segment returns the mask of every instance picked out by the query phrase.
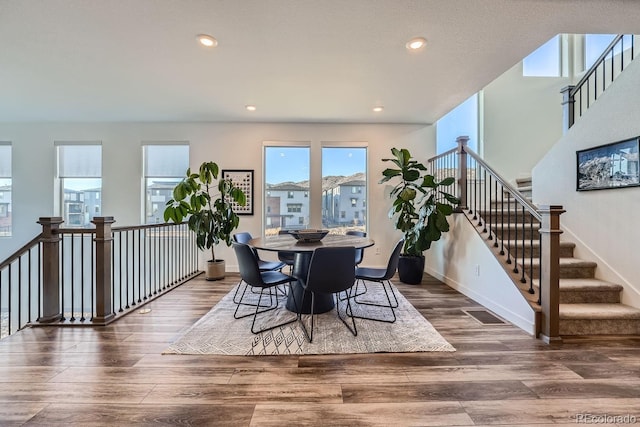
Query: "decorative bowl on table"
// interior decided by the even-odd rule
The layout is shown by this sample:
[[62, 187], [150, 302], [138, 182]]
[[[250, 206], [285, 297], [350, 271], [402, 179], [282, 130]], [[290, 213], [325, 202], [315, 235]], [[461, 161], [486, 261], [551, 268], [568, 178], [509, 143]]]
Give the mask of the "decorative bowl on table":
[[329, 230], [305, 229], [299, 230], [293, 230], [288, 233], [291, 235], [301, 243], [312, 243], [321, 241], [329, 232]]

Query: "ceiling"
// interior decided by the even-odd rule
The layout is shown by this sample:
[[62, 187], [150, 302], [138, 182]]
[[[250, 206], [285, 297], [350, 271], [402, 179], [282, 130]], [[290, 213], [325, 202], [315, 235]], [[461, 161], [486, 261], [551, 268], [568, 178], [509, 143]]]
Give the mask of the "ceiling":
[[[0, 0], [0, 122], [176, 121], [432, 123], [557, 33], [601, 33], [640, 32], [640, 0], [87, 0]], [[404, 44], [415, 35], [427, 38], [428, 46], [420, 52], [408, 52]], [[220, 44], [214, 49], [205, 49], [196, 42], [197, 33], [212, 34]], [[371, 111], [376, 104], [385, 106], [381, 113]], [[245, 110], [247, 104], [257, 105], [253, 113]]]

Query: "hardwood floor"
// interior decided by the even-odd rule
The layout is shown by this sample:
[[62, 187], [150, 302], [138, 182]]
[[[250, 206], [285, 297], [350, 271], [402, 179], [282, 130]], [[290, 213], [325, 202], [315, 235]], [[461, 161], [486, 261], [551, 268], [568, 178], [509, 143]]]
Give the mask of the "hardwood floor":
[[[232, 275], [217, 283], [195, 279], [145, 306], [152, 310], [144, 315], [138, 310], [104, 328], [40, 327], [26, 329], [0, 342], [0, 426], [53, 426], [208, 425], [239, 426], [338, 425], [342, 426], [555, 425], [590, 421], [603, 425], [625, 425], [629, 421], [640, 422], [640, 337], [570, 339], [551, 347], [510, 325], [484, 325], [461, 310], [479, 305], [436, 280], [428, 277], [417, 287], [393, 281], [402, 292], [458, 351], [454, 352], [262, 357], [161, 355], [170, 342], [202, 316], [237, 282], [237, 276]], [[600, 418], [588, 418], [598, 415], [607, 415], [607, 424]]]

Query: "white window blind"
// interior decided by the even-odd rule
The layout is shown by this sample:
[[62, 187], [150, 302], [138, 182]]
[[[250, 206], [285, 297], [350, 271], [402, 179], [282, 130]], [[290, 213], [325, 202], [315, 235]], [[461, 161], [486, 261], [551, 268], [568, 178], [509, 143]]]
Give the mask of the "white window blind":
[[67, 145], [63, 143], [56, 143], [58, 148], [58, 178], [100, 178], [102, 162], [101, 155], [101, 145]]
[[11, 147], [10, 143], [0, 142], [0, 178], [11, 178], [12, 174], [11, 167]]
[[144, 165], [145, 177], [180, 177], [184, 175], [189, 166], [189, 145], [144, 145]]

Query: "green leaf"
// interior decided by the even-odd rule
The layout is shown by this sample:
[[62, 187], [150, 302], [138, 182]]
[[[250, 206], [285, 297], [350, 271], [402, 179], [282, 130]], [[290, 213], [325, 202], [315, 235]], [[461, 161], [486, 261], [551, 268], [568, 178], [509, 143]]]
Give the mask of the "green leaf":
[[438, 211], [445, 215], [451, 215], [453, 212], [453, 208], [451, 205], [447, 204], [440, 203], [436, 203], [436, 207]]
[[410, 188], [406, 188], [400, 193], [399, 198], [406, 202], [415, 199], [416, 195], [416, 191]]
[[455, 182], [455, 178], [453, 177], [448, 177], [440, 181], [439, 185], [444, 186], [448, 186], [454, 183]]
[[422, 187], [436, 188], [438, 185], [435, 181], [434, 177], [431, 175], [425, 175], [423, 179]]

